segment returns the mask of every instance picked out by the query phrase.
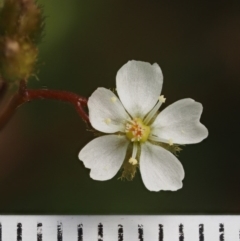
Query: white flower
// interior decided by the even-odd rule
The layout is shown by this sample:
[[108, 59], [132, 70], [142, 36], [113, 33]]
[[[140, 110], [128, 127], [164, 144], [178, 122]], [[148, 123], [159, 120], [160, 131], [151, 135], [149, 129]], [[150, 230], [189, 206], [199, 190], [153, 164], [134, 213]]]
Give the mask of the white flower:
[[[176, 157], [176, 156], [161, 146], [171, 146], [177, 144], [191, 144], [200, 142], [208, 136], [208, 130], [199, 121], [203, 108], [201, 104], [191, 99], [183, 99], [176, 102], [166, 108], [157, 116], [159, 108], [165, 100], [164, 96], [160, 96], [163, 80], [162, 71], [158, 65], [137, 61], [129, 61], [118, 71], [116, 79], [118, 97], [109, 89], [99, 88], [91, 95], [88, 102], [89, 116], [92, 127], [101, 132], [109, 134], [95, 139], [86, 145], [79, 153], [79, 159], [83, 161], [84, 165], [91, 170], [90, 175], [92, 179], [104, 181], [113, 178], [122, 166], [126, 163], [133, 176], [137, 166], [140, 168], [142, 179], [146, 187], [151, 191], [168, 190], [174, 191], [181, 188], [184, 175], [183, 167]], [[125, 155], [129, 152], [129, 148], [131, 152], [130, 156]]]

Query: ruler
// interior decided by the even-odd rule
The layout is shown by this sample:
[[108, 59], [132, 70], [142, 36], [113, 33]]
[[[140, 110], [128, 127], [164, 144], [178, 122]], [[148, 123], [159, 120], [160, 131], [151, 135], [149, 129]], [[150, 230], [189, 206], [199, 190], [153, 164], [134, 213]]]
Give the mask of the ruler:
[[85, 215], [81, 216], [20, 216], [10, 215], [0, 216], [0, 241], [240, 241], [240, 216], [236, 215], [222, 216], [200, 216], [190, 215], [182, 216], [176, 215], [136, 216], [127, 215], [89, 216]]

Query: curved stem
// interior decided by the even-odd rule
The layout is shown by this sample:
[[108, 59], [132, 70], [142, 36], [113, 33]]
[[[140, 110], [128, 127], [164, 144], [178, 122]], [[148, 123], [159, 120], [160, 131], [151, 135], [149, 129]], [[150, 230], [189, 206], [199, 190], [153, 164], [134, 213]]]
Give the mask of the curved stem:
[[89, 122], [89, 118], [88, 116], [82, 107], [82, 105], [86, 106], [87, 104], [87, 99], [76, 94], [71, 92], [66, 91], [52, 90], [35, 90], [29, 89], [27, 90], [26, 90], [24, 99], [27, 101], [30, 101], [36, 99], [51, 99], [63, 101], [73, 104], [77, 111], [79, 113], [83, 120]]
[[48, 89], [41, 90], [27, 89], [25, 81], [21, 81], [20, 83], [19, 90], [10, 100], [9, 102], [0, 115], [0, 131], [10, 119], [13, 115], [18, 107], [22, 104], [36, 99], [51, 99], [63, 101], [70, 103], [73, 105], [79, 114], [85, 122], [89, 122], [89, 118], [82, 106], [86, 106], [88, 101], [87, 99], [76, 94], [71, 92], [66, 91], [52, 90], [46, 90]]
[[2, 130], [5, 125], [10, 119], [14, 114], [16, 110], [21, 104], [25, 102], [23, 98], [23, 90], [25, 90], [21, 87], [18, 92], [14, 94], [0, 115], [0, 130]]

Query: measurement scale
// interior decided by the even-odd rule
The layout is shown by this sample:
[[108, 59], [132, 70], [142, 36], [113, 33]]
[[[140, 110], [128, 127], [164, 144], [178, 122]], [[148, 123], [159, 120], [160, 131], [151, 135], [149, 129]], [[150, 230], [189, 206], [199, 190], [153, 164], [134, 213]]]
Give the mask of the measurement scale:
[[149, 216], [113, 215], [103, 216], [99, 215], [95, 216], [93, 215], [89, 216], [85, 215], [75, 216], [26, 216], [0, 215], [0, 241], [240, 241], [240, 215], [211, 216], [179, 215], [163, 215]]

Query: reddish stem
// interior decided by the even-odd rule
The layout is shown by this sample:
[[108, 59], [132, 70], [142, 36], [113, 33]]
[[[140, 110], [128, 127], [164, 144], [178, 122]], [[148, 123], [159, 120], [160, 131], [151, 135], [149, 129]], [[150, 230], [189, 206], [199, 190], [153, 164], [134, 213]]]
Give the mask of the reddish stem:
[[[23, 88], [23, 84], [21, 84], [17, 93], [13, 95], [9, 102], [0, 114], [0, 130], [1, 130], [14, 114], [16, 110], [21, 104], [25, 102], [25, 101], [23, 97], [25, 95], [23, 95], [25, 88], [24, 86]], [[25, 82], [24, 85], [25, 87]]]
[[30, 89], [26, 89], [26, 92], [25, 97], [29, 99], [27, 100], [42, 99], [52, 99], [59, 100], [72, 103], [80, 102], [82, 105], [86, 106], [88, 100], [84, 97], [82, 97], [74, 93], [66, 91], [54, 90], [50, 90], [44, 89], [40, 90]]
[[89, 118], [82, 106], [86, 106], [88, 101], [87, 99], [76, 94], [71, 92], [66, 91], [52, 90], [39, 90], [27, 89], [25, 81], [21, 81], [20, 83], [19, 90], [11, 99], [8, 104], [5, 108], [0, 115], [0, 131], [13, 115], [18, 107], [22, 104], [32, 100], [39, 99], [51, 99], [63, 101], [70, 103], [74, 106], [77, 111], [84, 121], [89, 122]]
[[63, 101], [73, 104], [79, 114], [85, 121], [89, 122], [89, 118], [88, 116], [82, 107], [82, 105], [86, 106], [87, 104], [87, 99], [76, 94], [71, 92], [66, 91], [52, 90], [40, 90], [26, 89], [25, 93], [25, 97], [24, 97], [26, 101], [30, 101], [36, 99], [51, 99]]
[[[0, 101], [3, 99], [7, 90], [7, 84], [5, 82], [0, 82]], [[0, 80], [1, 81], [1, 78]]]

